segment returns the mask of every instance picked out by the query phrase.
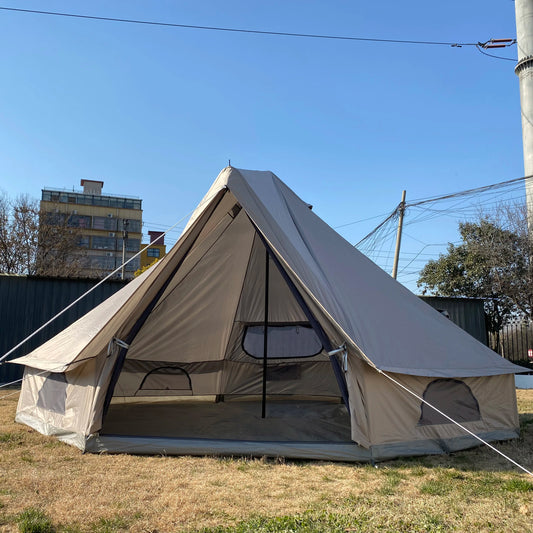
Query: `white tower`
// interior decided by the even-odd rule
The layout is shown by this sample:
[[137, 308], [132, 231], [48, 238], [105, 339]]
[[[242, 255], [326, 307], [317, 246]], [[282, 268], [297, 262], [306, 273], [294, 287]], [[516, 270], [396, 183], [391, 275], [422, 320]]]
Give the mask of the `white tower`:
[[[533, 176], [533, 0], [515, 0], [516, 25], [517, 31], [518, 65], [514, 69], [519, 78], [521, 106], [523, 141], [524, 169], [524, 176]], [[526, 181], [526, 197], [528, 212], [528, 224], [530, 231], [533, 231], [533, 177]]]

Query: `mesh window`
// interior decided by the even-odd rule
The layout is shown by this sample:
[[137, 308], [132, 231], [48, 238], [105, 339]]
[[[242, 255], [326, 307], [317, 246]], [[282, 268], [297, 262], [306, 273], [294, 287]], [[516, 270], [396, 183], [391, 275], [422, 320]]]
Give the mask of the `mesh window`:
[[46, 377], [41, 388], [38, 393], [37, 406], [50, 411], [60, 414], [64, 414], [67, 392], [67, 382], [64, 374], [60, 373], [49, 373]]
[[[459, 423], [476, 421], [481, 419], [478, 402], [467, 385], [463, 381], [451, 379], [438, 379], [431, 382], [427, 387], [423, 395], [424, 400], [425, 400]], [[423, 403], [421, 407], [421, 416], [418, 425], [452, 424], [452, 422], [437, 412], [428, 405]]]
[[[267, 330], [268, 338], [268, 359], [293, 358], [299, 358], [312, 357], [319, 354], [323, 348], [322, 344], [315, 332], [310, 326], [304, 325], [282, 325], [278, 326], [268, 326]], [[264, 335], [264, 327], [256, 325], [254, 326], [247, 326], [243, 340], [243, 347], [246, 354], [258, 359], [263, 359]]]
[[142, 382], [136, 395], [160, 395], [175, 394], [188, 395], [192, 394], [192, 386], [189, 374], [183, 369], [179, 367], [164, 366], [155, 369], [147, 373]]

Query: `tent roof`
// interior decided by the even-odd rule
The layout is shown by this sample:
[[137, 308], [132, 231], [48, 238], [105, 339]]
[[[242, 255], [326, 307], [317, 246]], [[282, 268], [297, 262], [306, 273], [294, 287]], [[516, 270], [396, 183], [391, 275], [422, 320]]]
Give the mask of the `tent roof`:
[[[347, 338], [373, 365], [382, 370], [416, 375], [462, 377], [514, 373], [521, 370], [479, 342], [425, 303], [373, 263], [317, 216], [293, 191], [271, 172], [244, 170], [227, 167], [219, 176], [208, 193], [206, 199], [225, 186], [231, 191], [281, 260], [300, 282], [302, 287], [318, 303]], [[191, 219], [192, 224], [198, 213], [194, 213]]]
[[[131, 322], [140, 311], [141, 305], [163, 283], [157, 279], [169, 275], [187, 249], [187, 239], [199, 231], [209, 216], [215, 198], [219, 198], [229, 189], [302, 292], [319, 308], [342, 338], [372, 365], [386, 371], [425, 376], [462, 377], [516, 373], [522, 369], [510, 363], [477, 341], [413, 294], [368, 259], [318, 217], [299, 197], [271, 172], [243, 170], [228, 167], [222, 171], [192, 216], [183, 235], [170, 253], [152, 269], [120, 291], [125, 297], [112, 297], [67, 329], [74, 335], [77, 330], [95, 332], [96, 337], [104, 335], [103, 331], [98, 334], [102, 306], [106, 306], [105, 315], [114, 317], [105, 323]], [[98, 354], [88, 350], [89, 343], [95, 340], [94, 335], [82, 336], [75, 346], [67, 347], [59, 334], [26, 357], [20, 358], [15, 362], [45, 369], [43, 363], [54, 350], [54, 364], [60, 360], [66, 365], [77, 360]], [[107, 335], [98, 345], [109, 342], [109, 331], [106, 327]]]

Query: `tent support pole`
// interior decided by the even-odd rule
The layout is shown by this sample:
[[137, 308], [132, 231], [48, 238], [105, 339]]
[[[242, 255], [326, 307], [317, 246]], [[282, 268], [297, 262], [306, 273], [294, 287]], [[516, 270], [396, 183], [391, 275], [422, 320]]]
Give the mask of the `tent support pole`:
[[265, 248], [265, 281], [264, 304], [264, 325], [263, 329], [264, 333], [263, 344], [263, 365], [262, 388], [262, 418], [266, 418], [266, 399], [267, 377], [267, 365], [268, 343], [268, 326], [269, 304], [269, 274], [270, 258], [268, 248]]
[[[284, 279], [300, 307], [303, 311], [310, 323], [312, 327], [320, 339], [326, 352], [332, 351], [333, 347], [325, 332], [305, 302], [302, 296], [296, 288], [293, 282], [274, 253], [272, 252], [268, 243], [255, 224], [251, 221], [255, 228], [257, 234], [263, 243], [275, 266]], [[350, 413], [349, 402], [349, 396], [345, 377], [343, 372], [335, 355], [331, 355], [330, 360], [346, 408]]]

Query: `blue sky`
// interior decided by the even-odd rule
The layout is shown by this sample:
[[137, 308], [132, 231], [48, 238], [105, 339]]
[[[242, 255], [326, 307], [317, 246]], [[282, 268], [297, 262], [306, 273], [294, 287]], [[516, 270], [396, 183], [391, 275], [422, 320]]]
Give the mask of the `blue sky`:
[[[523, 168], [518, 79], [512, 62], [485, 57], [473, 47], [461, 48], [305, 39], [123, 24], [0, 11], [0, 187], [12, 196], [23, 192], [39, 198], [42, 186], [79, 188], [80, 178], [104, 180], [104, 192], [138, 196], [143, 199], [145, 231], [173, 224], [192, 210], [229, 159], [235, 167], [272, 170], [310, 204], [319, 215], [354, 244], [381, 220], [348, 225], [344, 224], [391, 212], [406, 188], [408, 200], [476, 187], [522, 176]], [[0, 0], [0, 6], [198, 25], [379, 38], [463, 42], [515, 37], [514, 4], [511, 0], [450, 0], [446, 2], [281, 1], [258, 1], [94, 0], [90, 2], [53, 0]], [[456, 218], [413, 225], [403, 240], [404, 266], [428, 244], [456, 240]], [[376, 261], [390, 271], [390, 242]], [[398, 278], [414, 289], [413, 265]], [[516, 47], [491, 52], [515, 59]], [[427, 246], [417, 263], [430, 254], [444, 249]]]

